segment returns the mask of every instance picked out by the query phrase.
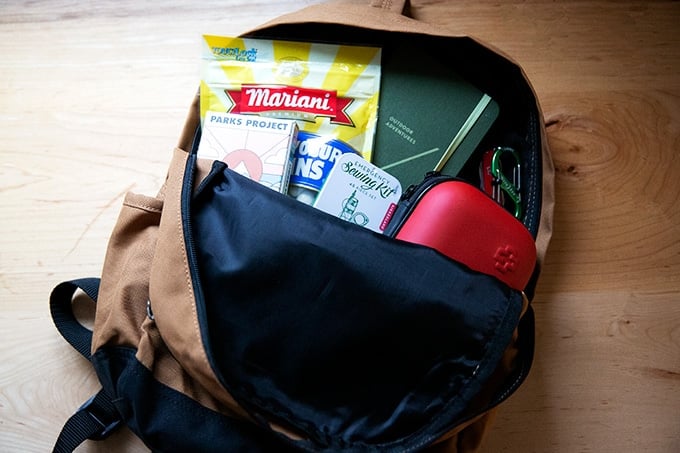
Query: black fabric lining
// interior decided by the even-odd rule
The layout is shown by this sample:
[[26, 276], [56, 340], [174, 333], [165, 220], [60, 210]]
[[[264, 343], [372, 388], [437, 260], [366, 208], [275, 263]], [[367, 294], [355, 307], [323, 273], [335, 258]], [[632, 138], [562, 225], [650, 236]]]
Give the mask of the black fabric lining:
[[[187, 241], [199, 267], [194, 284], [203, 288], [197, 293], [200, 321], [209, 359], [226, 388], [253, 412], [264, 413], [336, 448], [345, 445], [409, 447], [435, 435], [461, 415], [478, 387], [492, 372], [518, 321], [522, 298], [493, 278], [474, 272], [420, 245], [401, 243], [324, 214], [225, 169], [223, 178], [210, 178], [216, 186], [204, 189], [191, 208], [193, 239]], [[313, 271], [309, 274], [290, 271], [297, 264]], [[342, 282], [357, 281], [358, 289], [343, 288]], [[357, 243], [347, 251], [337, 251], [353, 242]]]

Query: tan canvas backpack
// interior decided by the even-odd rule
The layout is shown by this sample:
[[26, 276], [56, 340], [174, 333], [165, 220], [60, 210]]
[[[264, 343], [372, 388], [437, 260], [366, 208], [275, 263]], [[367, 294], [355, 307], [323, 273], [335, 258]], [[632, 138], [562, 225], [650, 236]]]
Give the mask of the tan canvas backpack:
[[[394, 0], [361, 5], [333, 3], [315, 5], [271, 21], [245, 34], [249, 37], [373, 45], [392, 50], [409, 43], [451, 62], [451, 69], [485, 90], [497, 101], [501, 111], [488, 140], [501, 145], [511, 143], [521, 158], [522, 224], [535, 240], [537, 260], [531, 279], [524, 288], [512, 288], [492, 276], [471, 269], [432, 250], [347, 224], [234, 173], [222, 163], [196, 158], [200, 125], [197, 96], [170, 162], [166, 181], [155, 196], [128, 193], [111, 236], [101, 276], [60, 283], [51, 294], [51, 310], [58, 329], [94, 366], [103, 388], [66, 423], [54, 451], [70, 451], [86, 439], [102, 439], [124, 422], [152, 451], [477, 451], [494, 410], [524, 382], [532, 364], [534, 341], [533, 292], [550, 238], [553, 206], [553, 169], [540, 107], [526, 75], [513, 61], [475, 39], [408, 18], [408, 2]], [[93, 332], [82, 327], [73, 316], [71, 300], [79, 288], [97, 302]]]

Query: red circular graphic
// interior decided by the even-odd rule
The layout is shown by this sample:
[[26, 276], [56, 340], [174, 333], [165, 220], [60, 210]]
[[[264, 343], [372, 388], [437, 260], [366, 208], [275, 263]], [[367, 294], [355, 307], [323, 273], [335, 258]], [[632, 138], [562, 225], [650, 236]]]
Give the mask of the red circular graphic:
[[260, 181], [263, 173], [263, 165], [260, 157], [253, 151], [246, 149], [237, 149], [227, 154], [222, 160], [233, 170], [237, 170], [241, 164], [245, 167], [248, 177], [256, 181]]

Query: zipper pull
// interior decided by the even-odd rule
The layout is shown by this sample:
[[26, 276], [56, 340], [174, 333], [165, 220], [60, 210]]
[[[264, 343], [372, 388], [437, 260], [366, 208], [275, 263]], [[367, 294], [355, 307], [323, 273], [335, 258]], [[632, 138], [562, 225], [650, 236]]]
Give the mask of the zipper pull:
[[406, 200], [410, 198], [413, 194], [418, 186], [417, 184], [412, 184], [407, 187], [407, 188], [402, 194], [400, 198], [400, 201]]
[[429, 171], [426, 172], [422, 181], [421, 182], [409, 185], [407, 189], [402, 193], [400, 200], [406, 200], [412, 196], [420, 187], [427, 184], [429, 180], [442, 176], [439, 171]]

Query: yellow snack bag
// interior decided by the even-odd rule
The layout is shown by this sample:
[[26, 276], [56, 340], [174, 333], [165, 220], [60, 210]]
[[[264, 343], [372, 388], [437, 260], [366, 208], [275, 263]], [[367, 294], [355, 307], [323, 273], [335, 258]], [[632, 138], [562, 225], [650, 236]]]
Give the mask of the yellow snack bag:
[[292, 196], [304, 191], [307, 197], [313, 199], [320, 189], [337, 159], [344, 153], [356, 153], [371, 161], [377, 116], [380, 81], [381, 48], [374, 47], [203, 35], [200, 94], [201, 118], [209, 111], [223, 112], [297, 120], [299, 131], [290, 183]]

